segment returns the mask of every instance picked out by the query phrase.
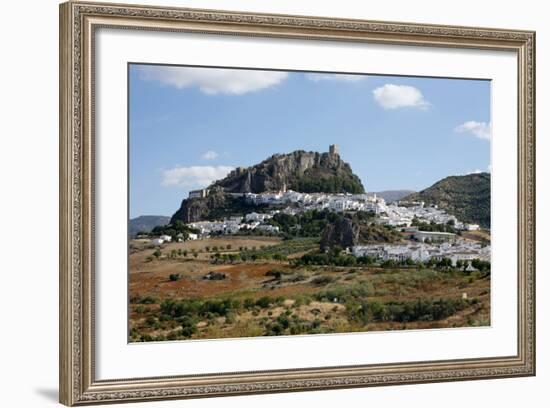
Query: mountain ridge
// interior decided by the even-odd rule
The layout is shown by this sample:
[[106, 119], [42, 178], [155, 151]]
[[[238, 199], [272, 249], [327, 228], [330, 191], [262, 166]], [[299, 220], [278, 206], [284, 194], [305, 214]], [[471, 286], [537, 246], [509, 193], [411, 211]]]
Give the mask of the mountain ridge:
[[436, 182], [431, 186], [421, 191], [402, 198], [403, 201], [423, 201], [428, 205], [437, 205], [449, 213], [455, 216], [461, 221], [469, 223], [475, 223], [485, 228], [490, 228], [491, 202], [491, 177], [490, 173], [483, 172], [459, 176], [449, 176]]
[[167, 216], [153, 215], [143, 215], [130, 219], [128, 225], [128, 232], [130, 236], [134, 236], [140, 232], [150, 232], [154, 227], [168, 224], [171, 218]]

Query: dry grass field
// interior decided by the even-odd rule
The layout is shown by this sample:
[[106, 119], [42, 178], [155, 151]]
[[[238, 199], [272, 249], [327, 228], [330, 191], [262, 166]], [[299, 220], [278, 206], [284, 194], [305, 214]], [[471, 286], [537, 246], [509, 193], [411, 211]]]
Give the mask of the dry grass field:
[[292, 260], [318, 247], [316, 242], [307, 239], [287, 241], [271, 237], [249, 237], [228, 236], [181, 243], [168, 243], [159, 248], [150, 247], [147, 241], [131, 240], [129, 261], [130, 269], [130, 341], [152, 341], [325, 333], [365, 331], [483, 326], [490, 324], [490, 277], [477, 271], [435, 270], [413, 267], [382, 268], [378, 266], [316, 266], [295, 264]]

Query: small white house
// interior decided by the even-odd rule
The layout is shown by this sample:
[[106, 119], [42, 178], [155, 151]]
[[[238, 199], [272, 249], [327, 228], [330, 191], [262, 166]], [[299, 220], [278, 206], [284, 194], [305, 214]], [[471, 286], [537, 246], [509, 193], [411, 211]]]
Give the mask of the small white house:
[[189, 233], [188, 235], [188, 239], [191, 240], [197, 240], [198, 238], [198, 234], [193, 233]]
[[269, 214], [262, 214], [254, 212], [253, 212], [245, 215], [245, 220], [248, 221], [262, 221], [271, 217], [270, 216]]
[[163, 244], [164, 242], [164, 240], [159, 237], [152, 239], [151, 243], [156, 246], [159, 246]]
[[454, 241], [456, 239], [456, 235], [452, 233], [442, 232], [417, 231], [414, 234], [415, 239], [422, 242], [429, 240], [433, 242]]
[[259, 231], [260, 230], [270, 233], [277, 233], [279, 232], [279, 228], [280, 227], [267, 224], [263, 224], [256, 227]]
[[480, 226], [477, 224], [465, 224], [465, 229], [468, 231], [476, 231], [480, 229]]
[[171, 242], [172, 238], [171, 236], [167, 235], [162, 235], [158, 238], [160, 239], [164, 242]]

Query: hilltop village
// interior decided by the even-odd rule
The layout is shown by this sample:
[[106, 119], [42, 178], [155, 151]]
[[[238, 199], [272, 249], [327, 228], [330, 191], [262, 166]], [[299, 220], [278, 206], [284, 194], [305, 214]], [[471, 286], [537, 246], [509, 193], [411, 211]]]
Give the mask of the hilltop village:
[[[357, 212], [364, 212], [372, 214], [374, 223], [396, 229], [402, 232], [407, 239], [405, 243], [364, 245], [355, 245], [345, 249], [356, 257], [369, 256], [382, 261], [392, 260], [401, 261], [408, 259], [425, 262], [431, 259], [438, 261], [444, 258], [450, 258], [454, 267], [458, 261], [471, 263], [472, 259], [490, 260], [490, 245], [463, 239], [458, 234], [463, 231], [476, 231], [480, 229], [480, 225], [463, 222], [434, 205], [429, 207], [422, 202], [398, 202], [389, 204], [382, 198], [374, 194], [352, 194], [304, 193], [284, 189], [278, 192], [260, 193], [233, 193], [232, 195], [244, 199], [247, 203], [263, 208], [278, 207], [264, 212], [251, 212], [241, 215], [235, 215], [221, 220], [192, 222], [187, 225], [198, 232], [187, 235], [189, 239], [200, 239], [220, 235], [236, 235], [253, 232], [258, 234], [275, 235], [280, 233], [280, 227], [273, 222], [273, 218], [278, 214], [296, 215], [310, 211], [328, 211], [336, 213]], [[454, 232], [440, 231], [426, 231], [417, 225], [432, 225], [448, 226]], [[208, 190], [190, 191], [190, 197], [208, 196]], [[165, 240], [171, 240], [172, 237], [164, 235], [153, 242], [160, 244]]]

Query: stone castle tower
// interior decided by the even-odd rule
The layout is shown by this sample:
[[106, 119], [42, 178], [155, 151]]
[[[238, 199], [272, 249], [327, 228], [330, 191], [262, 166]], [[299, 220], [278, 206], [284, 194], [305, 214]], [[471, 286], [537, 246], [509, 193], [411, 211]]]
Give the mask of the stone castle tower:
[[338, 145], [334, 144], [329, 146], [329, 154], [332, 155], [339, 155], [339, 150]]

